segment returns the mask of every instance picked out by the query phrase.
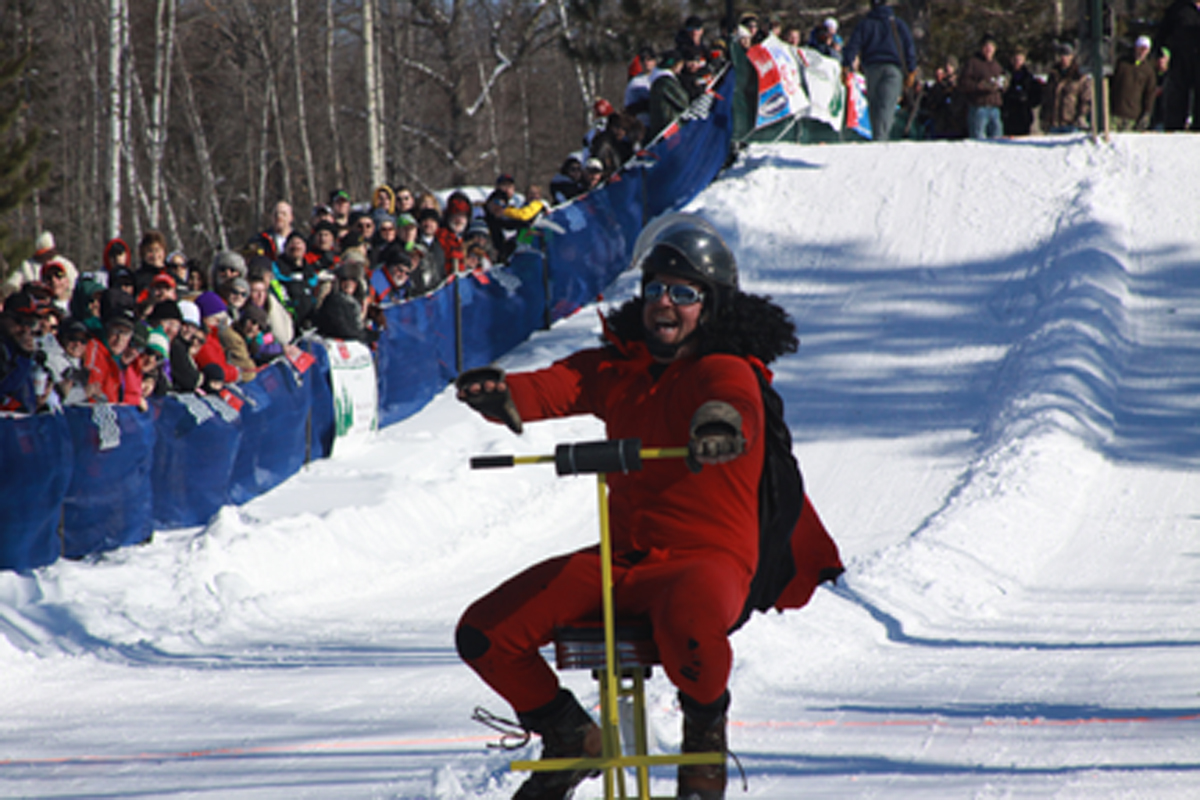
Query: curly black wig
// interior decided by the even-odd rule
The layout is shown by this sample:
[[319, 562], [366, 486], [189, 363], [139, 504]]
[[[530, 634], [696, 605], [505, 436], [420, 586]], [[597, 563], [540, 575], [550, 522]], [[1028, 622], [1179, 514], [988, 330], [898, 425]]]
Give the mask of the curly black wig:
[[[704, 321], [693, 335], [698, 356], [716, 353], [756, 357], [767, 365], [781, 356], [795, 352], [799, 345], [794, 323], [785, 310], [766, 297], [735, 291], [729, 302], [721, 304], [717, 313]], [[645, 331], [642, 320], [643, 300], [640, 296], [631, 299], [609, 313], [606, 318], [609, 329], [620, 339], [628, 342], [645, 340]]]

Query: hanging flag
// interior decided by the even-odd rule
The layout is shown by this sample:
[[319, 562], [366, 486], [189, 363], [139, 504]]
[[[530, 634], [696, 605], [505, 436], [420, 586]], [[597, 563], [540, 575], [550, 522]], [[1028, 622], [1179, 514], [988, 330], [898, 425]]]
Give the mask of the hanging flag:
[[866, 139], [873, 138], [868, 110], [866, 94], [866, 80], [864, 76], [855, 72], [848, 75], [847, 83], [846, 122], [845, 127]]
[[759, 79], [758, 106], [756, 127], [762, 127], [790, 117], [807, 113], [811, 104], [802, 84], [798, 60], [794, 49], [774, 36], [768, 36], [763, 42], [750, 48], [746, 55], [756, 69]]

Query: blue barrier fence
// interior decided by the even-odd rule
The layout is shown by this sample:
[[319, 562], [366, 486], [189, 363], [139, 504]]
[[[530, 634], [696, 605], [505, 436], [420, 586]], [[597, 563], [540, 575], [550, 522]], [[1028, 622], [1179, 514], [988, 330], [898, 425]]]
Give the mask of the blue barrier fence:
[[[218, 398], [179, 394], [152, 401], [146, 413], [129, 406], [68, 406], [63, 414], [0, 418], [0, 569], [29, 570], [64, 557], [76, 558], [146, 541], [154, 530], [204, 525], [222, 505], [243, 503], [285, 481], [310, 459], [328, 457], [333, 447], [334, 418], [329, 359], [321, 345], [302, 340], [316, 362], [301, 374], [287, 361], [277, 361], [241, 389], [245, 404], [237, 411]], [[506, 267], [461, 277], [431, 295], [384, 309], [387, 324], [376, 349], [380, 425], [394, 424], [419, 410], [456, 376], [460, 351], [463, 369], [491, 363], [548, 322], [564, 318], [595, 299], [627, 265], [635, 240], [646, 221], [691, 199], [713, 180], [727, 159], [731, 142], [733, 73], [722, 80], [707, 118], [690, 120], [624, 169], [608, 185], [552, 212], [539, 249], [520, 249]]]

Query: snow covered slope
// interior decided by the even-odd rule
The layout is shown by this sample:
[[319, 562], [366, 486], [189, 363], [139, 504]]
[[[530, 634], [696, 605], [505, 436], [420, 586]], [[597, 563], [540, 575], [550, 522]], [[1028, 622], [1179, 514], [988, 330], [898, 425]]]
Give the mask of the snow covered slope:
[[[1192, 797], [1200, 783], [1200, 476], [1200, 202], [1200, 137], [1143, 135], [1095, 145], [1077, 137], [1011, 142], [755, 148], [689, 207], [717, 223], [739, 255], [745, 289], [774, 296], [798, 321], [803, 345], [775, 369], [811, 497], [840, 545], [849, 570], [838, 589], [822, 589], [803, 611], [757, 617], [736, 635], [731, 743], [747, 773], [748, 797]], [[285, 485], [241, 508], [227, 508], [204, 530], [172, 532], [94, 563], [61, 562], [28, 577], [0, 573], [0, 795], [28, 797], [170, 797], [502, 798], [521, 780], [468, 717], [475, 704], [508, 711], [456, 658], [451, 639], [456, 616], [470, 600], [525, 564], [595, 540], [594, 482], [555, 478], [547, 467], [472, 474], [470, 454], [550, 452], [556, 442], [602, 436], [598, 422], [584, 418], [532, 425], [521, 438], [472, 417], [446, 391], [418, 416], [381, 432], [371, 446], [313, 465]], [[596, 341], [597, 316], [586, 310], [508, 356], [510, 370], [537, 366]], [[649, 687], [657, 749], [677, 747], [679, 734], [672, 687], [658, 675]], [[596, 699], [586, 674], [564, 676], [582, 698]], [[609, 295], [619, 302], [637, 285], [627, 274]], [[656, 776], [656, 792], [672, 792], [672, 774]], [[592, 781], [577, 796], [601, 796]]]

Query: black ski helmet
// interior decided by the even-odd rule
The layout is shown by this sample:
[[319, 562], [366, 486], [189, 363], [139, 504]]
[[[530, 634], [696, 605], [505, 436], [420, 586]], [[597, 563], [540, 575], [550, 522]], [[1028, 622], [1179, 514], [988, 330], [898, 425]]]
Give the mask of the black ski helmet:
[[708, 221], [697, 215], [688, 213], [674, 213], [653, 222], [641, 234], [635, 247], [633, 263], [643, 274], [643, 283], [649, 275], [670, 274], [700, 282], [709, 289], [715, 302], [738, 291], [738, 275], [735, 257], [718, 232]]

